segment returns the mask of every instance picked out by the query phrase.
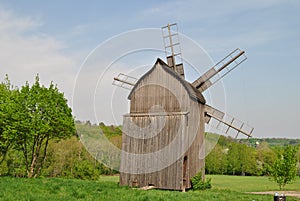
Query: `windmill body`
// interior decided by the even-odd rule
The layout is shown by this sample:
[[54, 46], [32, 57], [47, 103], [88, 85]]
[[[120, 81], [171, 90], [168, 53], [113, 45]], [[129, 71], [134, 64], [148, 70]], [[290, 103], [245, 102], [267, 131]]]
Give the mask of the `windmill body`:
[[138, 187], [149, 186], [154, 186], [161, 189], [184, 190], [191, 187], [190, 179], [202, 170], [202, 177], [204, 178], [205, 159], [204, 128], [206, 123], [210, 123], [214, 120], [218, 122], [217, 127], [225, 128], [224, 134], [232, 130], [236, 131], [236, 138], [240, 133], [250, 137], [253, 131], [252, 127], [246, 127], [246, 124], [242, 123], [237, 124], [238, 120], [234, 118], [224, 118], [227, 116], [223, 112], [206, 104], [205, 99], [202, 94], [203, 92], [245, 60], [244, 51], [237, 49], [231, 53], [201, 76], [192, 83], [187, 82], [184, 78], [184, 71], [182, 60], [178, 63], [176, 57], [182, 54], [174, 51], [179, 44], [173, 37], [178, 37], [178, 33], [170, 30], [177, 24], [174, 24], [163, 27], [163, 35], [166, 52], [167, 63], [158, 58], [153, 67], [138, 80], [126, 75], [122, 74], [115, 78], [113, 84], [132, 90], [127, 98], [130, 100], [130, 113], [123, 115], [122, 148], [120, 171], [120, 185], [134, 186]]
[[[121, 185], [138, 186], [143, 186], [154, 185], [156, 188], [182, 190], [184, 188], [190, 188], [190, 178], [194, 176], [200, 169], [204, 167], [204, 159], [199, 157], [199, 151], [203, 146], [204, 124], [204, 108], [205, 100], [201, 93], [197, 90], [189, 83], [184, 80], [166, 64], [158, 58], [152, 69], [139, 79], [130, 93], [129, 97], [130, 101], [130, 113], [124, 116], [123, 123], [122, 149], [120, 183]], [[130, 154], [123, 154], [125, 152]]]

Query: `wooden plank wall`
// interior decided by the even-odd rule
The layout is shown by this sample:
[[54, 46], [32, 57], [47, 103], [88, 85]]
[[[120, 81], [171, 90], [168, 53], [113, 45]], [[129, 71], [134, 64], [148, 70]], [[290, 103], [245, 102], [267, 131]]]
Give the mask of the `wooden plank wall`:
[[[203, 142], [204, 126], [204, 114], [203, 105], [191, 100], [186, 90], [178, 80], [158, 66], [152, 72], [141, 81], [131, 96], [130, 115], [124, 116], [123, 125], [122, 148], [121, 168], [120, 181], [120, 185], [139, 186], [154, 185], [159, 188], [181, 190], [183, 181], [183, 158], [187, 155], [187, 166], [186, 170], [187, 188], [191, 187], [190, 184], [190, 178], [196, 174], [204, 165], [204, 160], [199, 159], [199, 149]], [[154, 107], [163, 109], [164, 115], [152, 115], [147, 114]], [[165, 124], [163, 128], [154, 137], [148, 129], [156, 131], [160, 123], [154, 124], [152, 122], [160, 122]], [[152, 170], [169, 160], [173, 162], [168, 166], [162, 169], [153, 172]], [[183, 139], [176, 142], [175, 146], [171, 146], [178, 134]], [[152, 153], [162, 150], [168, 150], [163, 152], [155, 158]]]
[[[167, 115], [169, 116], [164, 116], [156, 117], [158, 116], [130, 117], [131, 116], [124, 117], [124, 122], [127, 126], [123, 126], [123, 135], [122, 150], [128, 153], [127, 155], [123, 153], [121, 163], [121, 178], [120, 183], [121, 185], [140, 186], [154, 185], [159, 188], [168, 189], [176, 189], [180, 190], [181, 186], [180, 182], [176, 182], [182, 180], [182, 157], [180, 157], [181, 145], [182, 140], [177, 138], [182, 138], [184, 129], [181, 125], [185, 125], [185, 115]], [[132, 121], [137, 125], [141, 124], [145, 126], [145, 122], [152, 121], [157, 118], [166, 118], [165, 125], [161, 131], [156, 136], [151, 138], [147, 138], [148, 133], [147, 130], [141, 130], [140, 132], [146, 131], [143, 135], [145, 139], [137, 138], [132, 137], [135, 129], [127, 125], [133, 125]], [[157, 128], [153, 128], [154, 131]]]
[[[204, 105], [200, 104], [198, 104], [199, 109], [194, 111], [200, 111], [199, 113], [195, 112], [193, 112], [189, 113], [190, 117], [189, 118], [188, 135], [189, 139], [188, 138], [189, 143], [187, 144], [191, 144], [188, 150], [186, 155], [188, 156], [188, 163], [187, 184], [188, 184], [187, 188], [190, 188], [190, 178], [191, 178], [197, 174], [198, 172], [202, 170], [202, 174], [204, 175], [205, 167], [205, 160], [203, 157], [205, 154], [204, 133], [204, 109], [203, 111]], [[197, 134], [193, 135], [194, 130], [193, 129], [194, 127], [198, 127], [197, 131], [196, 129]], [[200, 158], [200, 151], [202, 151], [202, 158]]]

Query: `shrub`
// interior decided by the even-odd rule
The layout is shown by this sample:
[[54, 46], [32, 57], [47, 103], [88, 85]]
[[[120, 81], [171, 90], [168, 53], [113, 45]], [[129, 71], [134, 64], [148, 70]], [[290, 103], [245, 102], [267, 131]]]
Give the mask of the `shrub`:
[[212, 187], [211, 182], [211, 178], [209, 178], [206, 180], [202, 180], [202, 175], [200, 171], [199, 173], [197, 173], [192, 179], [191, 177], [192, 187], [195, 190], [203, 190], [210, 189]]
[[270, 171], [273, 180], [279, 185], [280, 190], [285, 189], [286, 184], [288, 184], [296, 180], [297, 174], [297, 165], [298, 161], [297, 160], [297, 155], [296, 157], [299, 147], [297, 146], [293, 146], [289, 145], [289, 146], [284, 147], [282, 151], [279, 151], [277, 158], [271, 168], [271, 173]]

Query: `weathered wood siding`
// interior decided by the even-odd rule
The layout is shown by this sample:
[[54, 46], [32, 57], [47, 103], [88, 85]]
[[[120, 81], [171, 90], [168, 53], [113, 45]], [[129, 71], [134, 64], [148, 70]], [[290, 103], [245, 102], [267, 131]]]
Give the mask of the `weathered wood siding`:
[[[124, 117], [124, 122], [127, 126], [123, 126], [123, 136], [122, 149], [124, 152], [122, 153], [121, 176], [120, 185], [141, 186], [154, 185], [159, 188], [168, 189], [181, 189], [181, 183], [176, 181], [182, 181], [182, 158], [179, 154], [182, 150], [182, 141], [185, 133], [186, 115], [169, 115], [164, 117], [150, 116], [138, 117], [130, 116]], [[148, 130], [141, 130], [139, 134], [143, 135], [145, 139], [131, 137], [133, 136], [136, 129], [127, 125], [132, 125], [132, 121], [138, 125], [145, 125], [149, 120], [154, 122], [156, 118], [164, 118], [166, 119], [164, 128], [157, 133], [156, 137], [148, 138], [149, 133]]]
[[[187, 188], [190, 188], [190, 178], [191, 178], [197, 174], [200, 170], [202, 170], [202, 174], [204, 178], [205, 164], [205, 159], [202, 157], [205, 155], [204, 134], [205, 125], [204, 118], [204, 105], [200, 104], [196, 105], [198, 106], [194, 105], [195, 109], [196, 107], [200, 108], [195, 111], [200, 111], [200, 113], [194, 112], [192, 111], [188, 114], [190, 114], [189, 118], [187, 135], [189, 139], [188, 141], [189, 141], [190, 146], [186, 154], [188, 157], [188, 171], [186, 179], [187, 181]], [[191, 127], [198, 127], [196, 135], [193, 135], [194, 129]], [[195, 102], [194, 102], [190, 104], [195, 104], [197, 103]], [[202, 154], [199, 153], [202, 152]]]
[[186, 89], [178, 79], [164, 70], [162, 66], [158, 63], [156, 67], [146, 77], [145, 75], [132, 92], [130, 96], [131, 101], [130, 106], [130, 114], [124, 116], [123, 123], [122, 150], [120, 185], [139, 186], [153, 185], [159, 188], [181, 190], [183, 187], [190, 188], [190, 178], [194, 176], [204, 165], [204, 160], [199, 159], [199, 151], [203, 143], [204, 127], [204, 114], [203, 105], [191, 99]]

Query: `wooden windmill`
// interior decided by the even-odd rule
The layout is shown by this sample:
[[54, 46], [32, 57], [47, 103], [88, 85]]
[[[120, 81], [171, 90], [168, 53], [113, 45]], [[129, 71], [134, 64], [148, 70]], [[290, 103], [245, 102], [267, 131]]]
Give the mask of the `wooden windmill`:
[[241, 63], [246, 59], [245, 52], [237, 49], [231, 53], [201, 76], [192, 83], [187, 82], [184, 77], [184, 71], [179, 44], [177, 26], [176, 24], [169, 24], [162, 28], [167, 63], [158, 58], [153, 67], [138, 80], [132, 77], [121, 74], [114, 78], [113, 84], [126, 88], [132, 89], [128, 97], [130, 101], [130, 113], [123, 116], [122, 152], [121, 156], [120, 177], [120, 185], [137, 186], [154, 186], [158, 188], [165, 189], [184, 190], [191, 187], [190, 179], [198, 172], [202, 169], [204, 177], [205, 158], [199, 157], [199, 153], [203, 152], [205, 123], [209, 123], [213, 120], [218, 122], [217, 127], [224, 126], [226, 134], [230, 130], [236, 130], [236, 137], [240, 134], [250, 137], [254, 129], [245, 130], [246, 124], [242, 123], [237, 126], [235, 118], [225, 119], [225, 114], [211, 106], [207, 105], [202, 93]]

